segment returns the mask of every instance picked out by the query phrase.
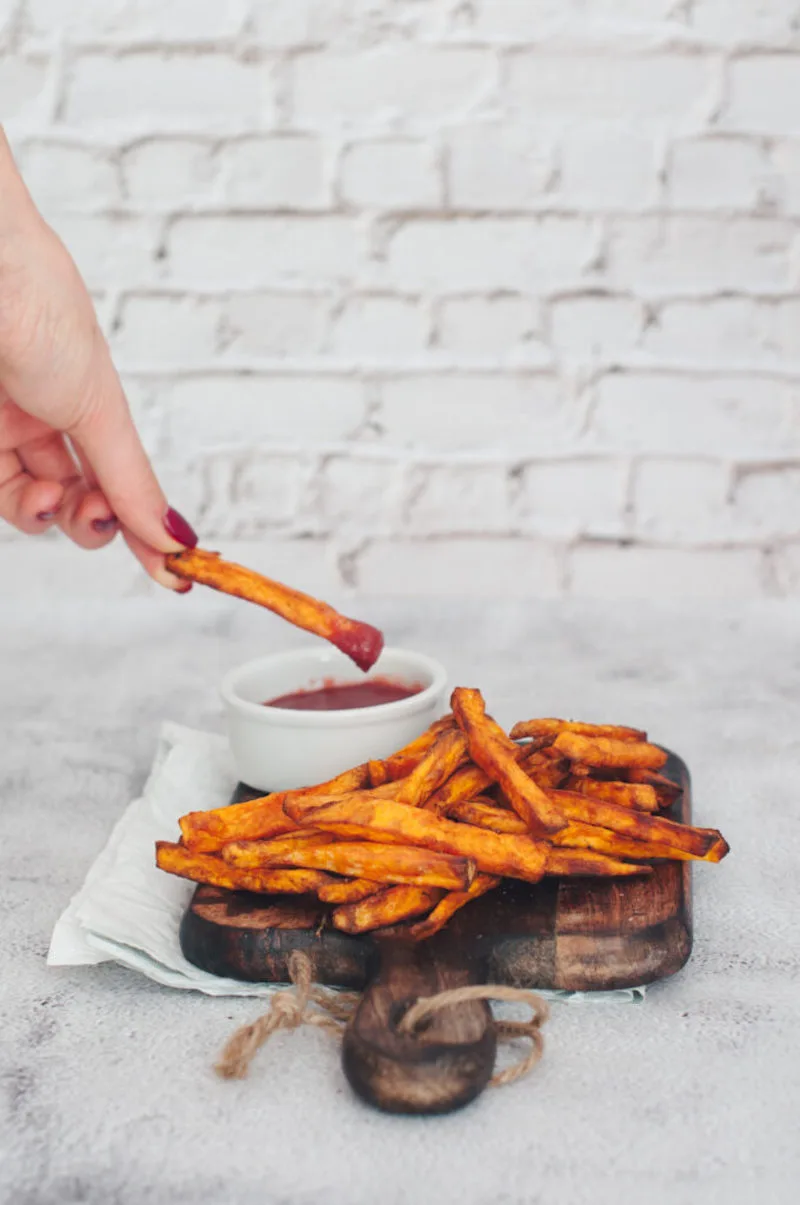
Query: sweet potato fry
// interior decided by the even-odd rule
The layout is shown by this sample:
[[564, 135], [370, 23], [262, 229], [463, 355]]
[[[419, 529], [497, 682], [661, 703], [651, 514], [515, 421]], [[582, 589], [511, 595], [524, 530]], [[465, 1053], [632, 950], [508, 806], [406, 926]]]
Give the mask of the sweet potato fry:
[[[457, 728], [453, 715], [449, 713], [436, 721], [417, 738], [379, 763], [370, 763], [370, 774], [374, 764], [376, 776], [380, 774], [383, 782], [396, 781], [405, 777], [416, 767], [438, 738], [441, 733]], [[372, 783], [376, 786], [381, 784], [377, 782]]]
[[531, 738], [552, 738], [553, 740], [563, 732], [573, 733], [587, 737], [604, 737], [618, 740], [639, 742], [646, 741], [647, 736], [646, 732], [636, 729], [622, 726], [585, 723], [552, 718], [545, 718], [519, 722], [511, 729], [510, 738], [516, 740]]
[[527, 775], [542, 789], [556, 789], [564, 785], [570, 773], [570, 764], [568, 759], [560, 757], [556, 759], [546, 755], [545, 751], [536, 751], [523, 758], [521, 765]]
[[604, 800], [651, 813], [659, 810], [659, 802], [655, 791], [650, 785], [615, 781], [599, 780], [588, 777], [570, 776], [563, 784], [564, 789], [578, 792], [593, 798]]
[[381, 760], [369, 760], [368, 765], [369, 785], [376, 787], [383, 785], [389, 780], [388, 772], [386, 768], [385, 763]]
[[163, 870], [174, 875], [194, 881], [232, 890], [244, 890], [257, 893], [282, 894], [315, 894], [327, 885], [336, 881], [332, 876], [319, 870], [307, 869], [292, 869], [246, 870], [234, 868], [215, 855], [193, 853], [178, 844], [160, 841], [156, 845], [156, 864]]
[[[362, 838], [368, 841], [402, 838], [411, 845], [471, 859], [481, 872], [518, 878], [537, 883], [544, 872], [546, 854], [549, 847], [543, 842], [526, 837], [507, 836], [476, 829], [471, 826], [444, 819], [428, 811], [385, 800], [372, 801], [364, 794], [358, 798], [315, 807], [286, 805], [292, 808], [293, 818], [314, 828], [332, 832], [345, 838]], [[331, 851], [342, 847], [330, 846]], [[368, 872], [364, 871], [364, 877], [371, 877]]]
[[409, 928], [407, 936], [416, 941], [427, 940], [442, 929], [455, 913], [472, 900], [492, 890], [500, 884], [500, 878], [484, 874], [478, 874], [468, 890], [461, 892], [449, 892], [438, 902], [429, 915]]
[[236, 564], [222, 560], [219, 554], [195, 548], [168, 555], [165, 564], [171, 572], [188, 581], [199, 583], [254, 603], [272, 611], [296, 626], [328, 640], [348, 656], [365, 672], [377, 661], [383, 647], [383, 635], [372, 626], [342, 616], [327, 604]]
[[[179, 822], [184, 844], [194, 852], [216, 852], [232, 840], [265, 839], [291, 832], [296, 826], [282, 809], [287, 792], [278, 792], [248, 801], [206, 811], [192, 812], [182, 817]], [[291, 794], [302, 796], [337, 796], [357, 790], [368, 783], [368, 765], [364, 764], [348, 770], [327, 782], [299, 790]]]
[[333, 926], [345, 932], [354, 934], [394, 925], [426, 913], [440, 901], [444, 893], [438, 889], [402, 885], [384, 889], [364, 900], [336, 908], [332, 915]]
[[515, 810], [526, 823], [532, 834], [539, 835], [558, 831], [566, 822], [558, 807], [528, 776], [518, 763], [519, 749], [494, 720], [486, 715], [484, 701], [479, 691], [465, 688], [456, 688], [451, 699], [452, 708], [459, 726], [467, 737], [472, 758], [493, 780], [498, 782]]
[[654, 859], [664, 859], [680, 861], [706, 861], [713, 862], [718, 860], [714, 846], [704, 855], [693, 854], [651, 841], [637, 840], [603, 828], [577, 821], [572, 821], [555, 837], [560, 848], [588, 849], [607, 854], [613, 857], [628, 860], [640, 861]]
[[230, 844], [224, 850], [225, 861], [236, 867], [247, 869], [275, 866], [288, 866], [323, 870], [348, 877], [364, 878], [386, 884], [406, 884], [425, 887], [440, 887], [450, 890], [467, 888], [475, 876], [475, 865], [468, 857], [451, 855], [411, 846], [365, 841], [342, 841], [320, 846], [310, 844], [273, 853], [270, 842], [253, 841]]
[[491, 785], [491, 779], [479, 766], [468, 764], [455, 772], [426, 802], [424, 806], [426, 810], [445, 815], [450, 805], [459, 801], [471, 799]]
[[658, 770], [667, 762], [667, 754], [662, 749], [644, 742], [624, 741], [603, 737], [586, 737], [570, 732], [563, 732], [556, 738], [553, 747], [571, 760], [590, 766], [621, 768], [633, 767], [639, 769]]
[[688, 826], [609, 802], [592, 799], [576, 792], [554, 791], [552, 795], [569, 821], [578, 821], [640, 840], [654, 842], [672, 849], [682, 851], [708, 861], [718, 862], [727, 854], [729, 847], [718, 830]]
[[525, 836], [528, 831], [524, 821], [512, 810], [501, 808], [479, 799], [456, 801], [448, 805], [446, 814], [448, 818], [503, 834]]
[[268, 865], [277, 866], [306, 865], [303, 861], [294, 862], [290, 861], [300, 850], [309, 851], [332, 844], [336, 839], [333, 834], [311, 830], [296, 829], [286, 836], [253, 842], [232, 842], [222, 848], [219, 855], [230, 864], [246, 868], [247, 864], [236, 853], [244, 846], [251, 847], [257, 845], [260, 849], [269, 851], [269, 862], [252, 861], [249, 866]]
[[284, 794], [275, 794], [250, 801], [202, 812], [191, 812], [179, 819], [183, 842], [187, 848], [196, 853], [211, 853], [219, 851], [229, 840], [274, 837], [293, 831], [296, 827], [283, 810]]
[[626, 779], [632, 783], [650, 786], [655, 793], [659, 809], [665, 809], [671, 807], [682, 792], [682, 787], [663, 775], [654, 771], [640, 770], [629, 768], [625, 773]]
[[559, 848], [548, 851], [545, 874], [558, 876], [607, 877], [627, 877], [651, 873], [651, 869], [646, 863], [624, 862], [598, 852], [574, 848]]
[[369, 897], [382, 890], [384, 885], [375, 881], [360, 879], [343, 879], [334, 881], [321, 887], [317, 893], [320, 901], [331, 904], [346, 904], [358, 902]]
[[[571, 820], [567, 826], [550, 839], [560, 848], [587, 849], [623, 860], [646, 861], [651, 859], [692, 860], [716, 861], [715, 850], [711, 846], [711, 853], [703, 856], [689, 853], [655, 842], [634, 839], [595, 825]], [[514, 814], [476, 801], [463, 801], [453, 805], [448, 815], [463, 822], [500, 833], [521, 834], [525, 831], [524, 822]]]
[[402, 780], [397, 781], [395, 799], [399, 802], [414, 806], [419, 806], [425, 803], [433, 793], [439, 789], [468, 757], [467, 746], [467, 738], [460, 730], [445, 730], [438, 735], [434, 743], [415, 768]]

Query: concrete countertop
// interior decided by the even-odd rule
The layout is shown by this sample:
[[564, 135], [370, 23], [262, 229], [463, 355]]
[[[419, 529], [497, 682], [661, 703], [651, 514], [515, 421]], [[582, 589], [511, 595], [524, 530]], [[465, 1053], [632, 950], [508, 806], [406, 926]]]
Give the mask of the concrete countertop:
[[724, 864], [695, 870], [695, 952], [686, 970], [649, 992], [644, 1005], [554, 1006], [542, 1065], [520, 1085], [488, 1092], [468, 1110], [442, 1119], [395, 1119], [370, 1111], [349, 1093], [332, 1037], [310, 1030], [273, 1039], [244, 1083], [220, 1082], [210, 1067], [232, 1027], [258, 1015], [259, 1001], [211, 999], [164, 989], [119, 967], [48, 970], [45, 957], [52, 926], [147, 772], [161, 719], [219, 729], [216, 683], [224, 669], [252, 655], [309, 640], [260, 612], [198, 590], [188, 597], [64, 606], [21, 607], [5, 585], [0, 610], [0, 911], [3, 1023], [0, 1038], [0, 1201], [31, 1205], [177, 1205], [182, 1202], [209, 1205], [489, 1205], [611, 1205], [632, 1197], [648, 1205], [789, 1205], [800, 1181], [800, 1054], [800, 949], [795, 928], [800, 911], [800, 612], [793, 603], [697, 608], [647, 604], [366, 602], [347, 609], [384, 625], [389, 641], [429, 652], [448, 664], [453, 684], [480, 685], [499, 720], [559, 713], [644, 726], [683, 755], [693, 771], [696, 821], [721, 827], [733, 849]]

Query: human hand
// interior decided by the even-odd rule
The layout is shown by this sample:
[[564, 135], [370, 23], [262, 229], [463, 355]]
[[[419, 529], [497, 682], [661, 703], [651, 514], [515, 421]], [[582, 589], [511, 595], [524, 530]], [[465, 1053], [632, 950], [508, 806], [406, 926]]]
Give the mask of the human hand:
[[188, 585], [165, 569], [164, 554], [196, 545], [197, 537], [187, 522], [167, 504], [135, 428], [109, 349], [98, 325], [92, 301], [67, 250], [38, 213], [15, 166], [8, 144], [0, 127], [0, 516], [27, 534], [39, 534], [56, 525], [82, 548], [93, 549], [107, 545], [119, 531], [149, 574], [164, 586], [184, 592]]

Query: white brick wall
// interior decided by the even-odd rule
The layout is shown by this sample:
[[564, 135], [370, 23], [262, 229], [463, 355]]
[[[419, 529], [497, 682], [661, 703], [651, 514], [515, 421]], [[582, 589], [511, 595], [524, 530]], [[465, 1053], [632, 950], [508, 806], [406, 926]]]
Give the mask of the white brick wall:
[[[196, 523], [203, 540], [306, 588], [465, 595], [752, 596], [800, 592], [800, 3], [791, 0], [210, 0], [0, 0], [0, 110], [29, 186], [88, 278], [145, 440], [172, 499]], [[68, 593], [98, 585], [71, 553], [1, 531], [3, 561], [28, 575], [56, 573]], [[141, 578], [119, 571], [119, 590], [145, 590]]]

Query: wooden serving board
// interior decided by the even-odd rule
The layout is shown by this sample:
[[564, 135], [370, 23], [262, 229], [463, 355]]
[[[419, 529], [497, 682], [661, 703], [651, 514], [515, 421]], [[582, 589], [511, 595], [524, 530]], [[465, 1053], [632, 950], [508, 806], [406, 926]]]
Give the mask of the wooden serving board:
[[[354, 1026], [370, 1033], [352, 1032], [345, 1044], [345, 1069], [356, 1090], [380, 1107], [407, 1112], [440, 1112], [471, 1100], [488, 1080], [494, 1057], [491, 1014], [484, 1005], [459, 1006], [436, 1015], [420, 1039], [399, 1041], [392, 1022], [417, 996], [468, 983], [491, 982], [526, 988], [601, 991], [645, 985], [673, 974], [687, 962], [692, 946], [690, 862], [657, 862], [650, 877], [618, 879], [549, 878], [536, 885], [510, 882], [465, 906], [436, 937], [418, 945], [344, 934], [326, 924], [329, 907], [304, 897], [268, 897], [199, 885], [181, 924], [180, 941], [186, 959], [203, 969], [222, 976], [257, 982], [288, 982], [288, 958], [294, 950], [303, 950], [312, 959], [318, 983], [366, 991]], [[668, 817], [689, 823], [691, 815], [690, 777], [685, 763], [672, 753], [663, 772], [683, 788]], [[398, 1064], [414, 1063], [411, 1088], [398, 1073]], [[240, 785], [234, 802], [256, 795]]]

